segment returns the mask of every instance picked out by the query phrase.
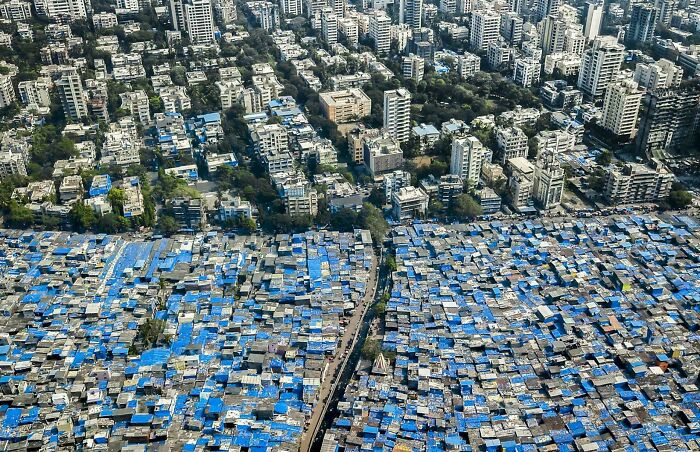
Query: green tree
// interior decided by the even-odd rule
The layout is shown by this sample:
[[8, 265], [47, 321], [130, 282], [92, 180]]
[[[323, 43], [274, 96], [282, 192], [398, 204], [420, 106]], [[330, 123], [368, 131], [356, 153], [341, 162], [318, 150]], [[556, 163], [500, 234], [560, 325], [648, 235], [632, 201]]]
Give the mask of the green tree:
[[179, 230], [179, 226], [177, 222], [174, 217], [167, 215], [160, 215], [158, 222], [158, 228], [164, 235], [169, 236], [175, 233]]
[[125, 200], [125, 195], [124, 190], [117, 188], [112, 188], [108, 193], [107, 197], [111, 204], [113, 210], [121, 215], [123, 214], [123, 208]]
[[684, 209], [688, 207], [692, 202], [693, 198], [691, 194], [685, 190], [679, 189], [670, 192], [667, 201], [670, 207], [674, 209]]
[[465, 218], [474, 219], [482, 214], [482, 209], [478, 202], [471, 196], [467, 194], [461, 194], [454, 199], [450, 206], [450, 213], [454, 216], [460, 219]]
[[14, 200], [10, 200], [8, 206], [5, 216], [5, 224], [10, 227], [17, 228], [26, 228], [32, 226], [34, 223], [34, 217], [32, 211], [24, 206], [19, 204]]
[[97, 220], [96, 214], [92, 208], [79, 201], [74, 203], [69, 213], [69, 221], [74, 229], [81, 232], [89, 230], [96, 224]]
[[380, 209], [369, 203], [364, 203], [359, 216], [360, 223], [362, 227], [369, 230], [375, 245], [379, 245], [388, 231], [389, 227]]
[[361, 354], [364, 359], [372, 360], [376, 359], [379, 354], [381, 353], [381, 349], [380, 345], [378, 341], [373, 339], [366, 339], [363, 345], [361, 350]]
[[596, 163], [601, 166], [607, 166], [611, 164], [612, 162], [612, 153], [608, 150], [603, 150], [596, 158]]

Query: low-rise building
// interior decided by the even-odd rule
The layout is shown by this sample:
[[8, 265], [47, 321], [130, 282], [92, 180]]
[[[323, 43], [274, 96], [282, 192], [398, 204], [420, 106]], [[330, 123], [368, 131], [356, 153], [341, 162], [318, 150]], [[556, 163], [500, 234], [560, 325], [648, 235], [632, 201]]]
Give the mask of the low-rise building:
[[426, 213], [429, 202], [429, 196], [420, 188], [410, 186], [408, 187], [403, 187], [393, 193], [392, 200], [393, 215], [396, 220], [401, 221], [422, 217]]
[[371, 100], [360, 88], [352, 88], [346, 90], [320, 93], [319, 98], [322, 110], [327, 119], [337, 124], [356, 121], [370, 114], [371, 110]]

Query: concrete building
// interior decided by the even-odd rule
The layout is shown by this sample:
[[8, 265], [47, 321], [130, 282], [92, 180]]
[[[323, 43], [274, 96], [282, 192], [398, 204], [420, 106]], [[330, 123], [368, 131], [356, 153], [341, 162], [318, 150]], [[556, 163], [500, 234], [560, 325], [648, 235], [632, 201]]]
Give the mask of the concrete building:
[[332, 8], [328, 8], [328, 10], [324, 11], [321, 15], [321, 23], [322, 35], [325, 42], [330, 45], [334, 44], [338, 42], [338, 17], [333, 12]]
[[288, 132], [281, 124], [255, 124], [250, 127], [250, 132], [255, 152], [259, 154], [275, 154], [284, 152], [288, 150]]
[[450, 174], [457, 175], [464, 181], [472, 186], [476, 186], [479, 182], [482, 168], [484, 163], [492, 161], [492, 151], [484, 146], [475, 136], [467, 136], [465, 137], [457, 137], [453, 139], [450, 163]]
[[35, 0], [34, 5], [38, 16], [43, 17], [60, 22], [71, 22], [83, 19], [87, 19], [87, 14], [86, 3], [82, 0]]
[[561, 0], [535, 0], [535, 14], [536, 18], [540, 21], [549, 16], [558, 16], [559, 11], [561, 4]]
[[541, 47], [545, 55], [561, 52], [564, 50], [564, 39], [566, 31], [568, 30], [569, 24], [563, 20], [555, 16], [550, 15], [544, 18], [542, 22], [542, 36]]
[[402, 168], [403, 164], [403, 153], [399, 145], [398, 141], [388, 134], [384, 133], [374, 138], [365, 138], [364, 143], [364, 162], [371, 174], [375, 177], [384, 173], [391, 172]]
[[533, 197], [537, 205], [543, 209], [549, 209], [557, 206], [561, 204], [564, 189], [565, 179], [565, 174], [564, 170], [561, 166], [556, 154], [550, 150], [545, 150], [538, 158], [534, 167], [534, 174]]
[[533, 164], [523, 157], [519, 157], [508, 160], [507, 164], [510, 176], [508, 181], [511, 203], [514, 208], [519, 211], [526, 211], [532, 204], [534, 169]]
[[438, 193], [437, 198], [446, 208], [460, 195], [464, 193], [464, 182], [458, 175], [448, 174], [440, 177], [438, 184]]
[[556, 130], [552, 131], [540, 131], [535, 137], [537, 145], [538, 154], [545, 150], [551, 150], [556, 153], [562, 153], [574, 150], [573, 149], [576, 144], [576, 137], [575, 135], [564, 130]]
[[666, 88], [671, 88], [680, 85], [683, 78], [683, 71], [681, 67], [666, 59], [661, 59], [658, 61], [650, 64], [638, 63], [635, 68], [634, 79], [639, 85], [651, 91]]
[[121, 108], [127, 111], [137, 120], [142, 124], [145, 125], [149, 124], [151, 120], [149, 99], [145, 91], [141, 90], [129, 92], [120, 94], [121, 104]]
[[59, 187], [59, 199], [64, 204], [69, 204], [82, 198], [83, 192], [83, 188], [82, 177], [78, 175], [71, 175], [63, 178], [63, 179]]
[[400, 88], [395, 90], [385, 91], [384, 96], [383, 121], [383, 128], [395, 139], [400, 143], [406, 142], [410, 137], [411, 99], [411, 94], [406, 88]]
[[364, 157], [365, 151], [365, 140], [378, 137], [382, 132], [378, 129], [368, 129], [363, 126], [350, 131], [347, 136], [349, 152], [352, 157], [355, 164], [361, 164], [365, 163]]
[[490, 69], [498, 71], [501, 71], [509, 68], [515, 52], [513, 47], [508, 44], [505, 40], [499, 40], [492, 42], [488, 45], [487, 54], [487, 64]]
[[488, 187], [485, 187], [477, 192], [477, 198], [482, 209], [482, 215], [492, 215], [499, 212], [501, 208], [502, 201], [500, 196], [492, 189]]
[[498, 40], [500, 32], [500, 15], [490, 10], [480, 10], [472, 13], [472, 26], [470, 32], [470, 47], [476, 51], [482, 51], [486, 50], [490, 44]]
[[50, 90], [52, 86], [51, 78], [46, 77], [39, 77], [38, 79], [19, 82], [18, 88], [20, 99], [24, 105], [34, 104], [40, 107], [49, 107], [51, 104], [51, 99]]
[[113, 13], [104, 12], [95, 14], [92, 17], [93, 24], [96, 29], [102, 29], [116, 27], [118, 24], [117, 15]]
[[175, 30], [186, 32], [192, 42], [199, 43], [209, 43], [214, 41], [214, 31], [213, 10], [211, 0], [170, 0], [170, 11], [173, 24]]
[[386, 202], [391, 202], [394, 193], [403, 187], [407, 187], [411, 185], [411, 173], [403, 170], [396, 170], [391, 172], [384, 174], [382, 185]]
[[26, 176], [27, 174], [25, 158], [21, 153], [3, 152], [0, 155], [0, 181], [10, 175], [15, 175]]
[[360, 88], [352, 88], [347, 90], [320, 93], [319, 98], [322, 111], [327, 119], [337, 124], [356, 121], [363, 117], [368, 116], [371, 112], [371, 100]]
[[267, 1], [261, 0], [256, 1], [249, 1], [245, 3], [255, 18], [258, 25], [264, 30], [269, 31], [277, 30], [280, 25], [280, 20], [278, 6], [277, 4]]
[[31, 7], [32, 3], [28, 1], [18, 0], [11, 0], [0, 3], [0, 17], [4, 19], [16, 22], [29, 20], [32, 16]]
[[644, 107], [640, 122], [636, 145], [639, 153], [646, 153], [648, 158], [665, 156], [666, 152], [675, 152], [679, 150], [693, 137], [697, 130], [700, 98], [700, 91], [696, 90], [668, 89], [663, 89], [647, 93], [644, 97]]
[[218, 215], [218, 220], [224, 222], [233, 221], [240, 218], [252, 219], [253, 214], [252, 206], [249, 201], [243, 200], [238, 196], [235, 196], [227, 193], [223, 193], [219, 200]]
[[499, 150], [501, 164], [505, 164], [509, 160], [520, 157], [526, 158], [528, 154], [528, 138], [521, 128], [515, 126], [509, 127], [502, 127], [498, 126], [495, 131], [496, 141]]
[[661, 162], [652, 159], [648, 164], [628, 163], [622, 168], [612, 167], [607, 171], [605, 197], [610, 204], [616, 205], [658, 201], [665, 198], [669, 195], [674, 178], [673, 174], [667, 170]]
[[582, 17], [584, 27], [583, 34], [588, 41], [594, 40], [599, 34], [601, 29], [604, 11], [604, 2], [590, 1], [585, 3]]
[[356, 21], [350, 18], [338, 18], [338, 27], [339, 33], [343, 35], [348, 45], [352, 47], [357, 46], [359, 39], [359, 30], [358, 25]]
[[383, 11], [376, 11], [370, 16], [369, 23], [369, 35], [372, 39], [374, 43], [374, 49], [377, 54], [384, 55], [388, 53], [390, 49], [391, 41], [390, 33], [391, 21], [390, 17]]
[[283, 198], [285, 205], [286, 213], [291, 216], [308, 216], [315, 217], [318, 213], [318, 195], [317, 190], [310, 188], [307, 183], [303, 190], [299, 192], [291, 192]]
[[406, 78], [410, 78], [418, 82], [419, 82], [423, 79], [425, 66], [425, 59], [422, 58], [413, 54], [410, 54], [402, 59], [402, 75]]
[[478, 56], [468, 52], [466, 52], [457, 56], [457, 73], [462, 80], [466, 79], [476, 74], [480, 70], [481, 62], [481, 58]]
[[205, 203], [201, 198], [183, 197], [179, 197], [171, 200], [171, 208], [175, 219], [182, 228], [194, 230], [201, 230], [207, 223]]
[[422, 26], [423, 8], [423, 0], [400, 0], [399, 17], [399, 24], [406, 24], [413, 30], [420, 30]]
[[394, 193], [392, 197], [392, 207], [394, 218], [399, 221], [403, 221], [424, 216], [427, 210], [429, 202], [429, 196], [420, 188], [410, 186], [401, 188]]
[[540, 96], [544, 105], [553, 110], [560, 110], [569, 111], [574, 107], [581, 104], [583, 100], [583, 94], [572, 86], [568, 84], [566, 80], [545, 81], [540, 90]]
[[81, 79], [76, 69], [72, 68], [64, 70], [60, 78], [56, 83], [64, 112], [67, 118], [75, 122], [79, 121], [83, 118], [88, 116], [87, 101], [83, 88]]
[[632, 6], [629, 25], [625, 34], [625, 42], [631, 44], [637, 44], [651, 42], [655, 29], [658, 17], [658, 11], [653, 5], [640, 3]]
[[609, 85], [605, 95], [604, 102], [602, 127], [620, 137], [629, 138], [635, 129], [642, 98], [644, 93], [644, 89], [639, 87], [637, 83], [628, 79], [627, 81]]
[[520, 58], [515, 60], [512, 78], [515, 83], [524, 87], [530, 87], [535, 85], [539, 82], [540, 78], [541, 65], [539, 60], [534, 58]]
[[606, 88], [610, 82], [619, 72], [625, 53], [625, 47], [617, 43], [617, 38], [610, 36], [602, 36], [595, 39], [591, 48], [583, 54], [581, 68], [578, 79], [578, 86], [586, 96], [594, 98], [603, 96]]
[[522, 40], [523, 19], [518, 13], [510, 11], [508, 12], [503, 12], [501, 15], [500, 34], [509, 45], [516, 46], [521, 44]]

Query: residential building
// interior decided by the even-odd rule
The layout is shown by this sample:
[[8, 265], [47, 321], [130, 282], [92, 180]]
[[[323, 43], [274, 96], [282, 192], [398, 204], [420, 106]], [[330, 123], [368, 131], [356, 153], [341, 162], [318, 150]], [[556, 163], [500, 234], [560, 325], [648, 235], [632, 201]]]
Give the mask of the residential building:
[[339, 33], [345, 37], [347, 44], [353, 47], [357, 46], [359, 39], [359, 32], [358, 25], [356, 21], [350, 18], [338, 18], [338, 27]]
[[361, 164], [365, 163], [364, 157], [365, 151], [365, 140], [378, 137], [382, 132], [378, 129], [367, 129], [363, 127], [359, 127], [349, 132], [347, 136], [349, 152], [352, 157], [355, 164]]
[[149, 124], [151, 120], [150, 109], [150, 104], [148, 96], [144, 90], [137, 90], [120, 94], [121, 104], [121, 108], [127, 111], [137, 120], [143, 125]]
[[520, 58], [515, 60], [512, 78], [515, 83], [524, 87], [531, 87], [539, 82], [541, 66], [540, 61], [534, 58]]
[[476, 186], [479, 182], [480, 176], [484, 163], [490, 162], [492, 158], [492, 151], [486, 147], [475, 137], [471, 136], [457, 137], [453, 138], [450, 165], [450, 174], [457, 175], [466, 183], [472, 186]]
[[13, 104], [16, 100], [16, 96], [11, 75], [0, 75], [0, 108], [4, 108], [9, 106]]
[[604, 3], [595, 0], [593, 1], [589, 1], [585, 3], [582, 18], [583, 18], [584, 26], [583, 34], [588, 41], [592, 41], [599, 35], [601, 28], [603, 19], [604, 9], [605, 8]]
[[209, 43], [214, 41], [214, 31], [213, 10], [211, 0], [170, 0], [170, 7], [172, 22], [175, 30], [184, 31], [187, 33], [191, 41], [195, 43]]
[[540, 89], [540, 96], [543, 103], [547, 108], [554, 110], [562, 110], [569, 111], [574, 107], [581, 104], [583, 99], [583, 95], [579, 90], [568, 84], [566, 80], [556, 80], [552, 81], [546, 81]]
[[22, 154], [9, 152], [5, 151], [5, 152], [0, 153], [0, 180], [12, 175], [26, 176], [27, 174], [25, 159]]
[[521, 128], [515, 126], [509, 127], [502, 127], [498, 126], [495, 131], [496, 141], [499, 151], [501, 164], [505, 164], [509, 160], [520, 157], [526, 158], [528, 154], [528, 138]]
[[370, 16], [369, 23], [369, 37], [374, 41], [374, 49], [377, 54], [384, 55], [388, 53], [390, 49], [391, 41], [390, 33], [391, 21], [390, 17], [383, 11], [376, 11]]
[[657, 22], [658, 16], [658, 10], [651, 4], [638, 3], [632, 6], [630, 21], [625, 36], [625, 42], [631, 44], [637, 44], [651, 42]]
[[288, 17], [292, 17], [299, 16], [303, 14], [303, 2], [300, 0], [281, 0], [280, 4], [283, 14]]
[[672, 88], [680, 85], [683, 77], [683, 69], [667, 59], [661, 59], [658, 61], [650, 64], [638, 63], [635, 68], [634, 79], [639, 85], [651, 91], [666, 88]]
[[201, 230], [207, 223], [205, 203], [201, 198], [194, 198], [186, 196], [172, 199], [170, 203], [174, 218], [182, 228], [192, 230]]
[[338, 42], [338, 17], [333, 12], [332, 8], [329, 8], [321, 14], [321, 22], [322, 36], [325, 42], [330, 45], [334, 44]]
[[555, 152], [546, 149], [538, 158], [535, 164], [534, 169], [533, 197], [536, 204], [541, 208], [546, 210], [557, 206], [561, 204], [564, 189], [565, 177], [564, 169], [562, 168]]
[[59, 187], [59, 199], [64, 204], [69, 204], [82, 198], [83, 188], [82, 177], [78, 175], [72, 175], [64, 177]]
[[327, 119], [337, 124], [349, 122], [354, 122], [370, 114], [371, 112], [371, 100], [360, 88], [352, 88], [347, 90], [320, 93], [319, 98], [322, 111]]
[[255, 124], [249, 127], [254, 149], [257, 154], [275, 154], [284, 152], [288, 150], [288, 132], [281, 124]]
[[485, 187], [477, 192], [477, 198], [482, 209], [482, 215], [491, 215], [495, 214], [499, 212], [501, 208], [501, 197], [492, 189], [488, 187]]
[[520, 45], [522, 41], [523, 21], [522, 17], [516, 12], [509, 11], [501, 13], [500, 33], [503, 38], [509, 45], [514, 46]]
[[280, 24], [280, 18], [277, 4], [268, 1], [260, 0], [255, 1], [247, 1], [245, 4], [253, 15], [258, 25], [264, 30], [268, 31], [277, 30]]
[[545, 150], [550, 150], [557, 154], [572, 151], [576, 143], [576, 136], [573, 134], [564, 130], [556, 130], [552, 131], [540, 131], [535, 137], [536, 145], [538, 150], [538, 154]]
[[411, 131], [412, 135], [418, 138], [420, 150], [421, 152], [425, 152], [429, 148], [433, 146], [440, 138], [440, 133], [434, 125], [421, 123], [420, 125], [413, 127]]
[[31, 8], [32, 2], [21, 0], [10, 0], [0, 3], [0, 17], [4, 19], [16, 22], [29, 20], [32, 16]]
[[460, 195], [464, 193], [464, 182], [458, 175], [448, 174], [440, 177], [438, 184], [438, 199], [446, 208]]
[[383, 133], [377, 137], [364, 139], [364, 163], [374, 177], [382, 174], [400, 169], [403, 165], [403, 153], [396, 139], [386, 133]]
[[478, 56], [468, 52], [466, 52], [457, 56], [457, 74], [459, 75], [460, 79], [464, 80], [474, 75], [480, 71], [481, 62], [481, 58]]
[[613, 166], [608, 169], [606, 180], [605, 197], [610, 204], [616, 205], [658, 201], [665, 198], [669, 195], [674, 178], [673, 174], [658, 160], [652, 159], [648, 164], [628, 163], [621, 169]]
[[286, 213], [291, 216], [308, 216], [315, 217], [318, 213], [318, 192], [314, 189], [310, 188], [309, 184], [305, 184], [302, 190], [291, 191], [285, 196], [283, 198], [285, 205]]
[[219, 221], [226, 222], [235, 220], [239, 218], [244, 218], [251, 219], [253, 215], [252, 206], [250, 202], [242, 199], [238, 196], [232, 195], [228, 193], [223, 193], [219, 199], [218, 216]]
[[500, 15], [490, 10], [480, 10], [472, 13], [472, 25], [470, 35], [470, 44], [472, 48], [477, 51], [486, 51], [490, 44], [498, 40], [500, 32]]
[[423, 0], [400, 0], [399, 17], [399, 24], [406, 24], [413, 30], [420, 30], [422, 26], [423, 8]]
[[18, 83], [18, 89], [22, 103], [25, 105], [35, 104], [39, 107], [50, 107], [51, 103], [51, 99], [50, 90], [52, 86], [51, 78], [45, 77], [40, 77], [34, 80], [22, 81]]
[[63, 71], [61, 76], [56, 83], [64, 112], [67, 118], [75, 122], [79, 121], [83, 118], [88, 116], [87, 103], [80, 76], [75, 68], [70, 68]]
[[425, 59], [422, 58], [413, 54], [410, 54], [402, 59], [402, 74], [405, 78], [409, 78], [419, 82], [423, 79], [424, 73], [425, 63]]
[[140, 181], [137, 176], [125, 178], [122, 182], [122, 189], [124, 193], [124, 200], [122, 208], [123, 216], [127, 218], [134, 218], [143, 215], [145, 211], [143, 195], [141, 189]]
[[487, 58], [488, 67], [493, 70], [500, 71], [507, 69], [509, 67], [514, 54], [514, 48], [509, 45], [505, 40], [499, 40], [492, 42], [488, 45]]
[[393, 214], [395, 219], [399, 221], [403, 221], [418, 217], [419, 218], [425, 215], [429, 202], [429, 196], [420, 188], [410, 186], [408, 187], [403, 187], [393, 193], [392, 200]]
[[118, 26], [117, 15], [113, 13], [103, 12], [92, 15], [92, 19], [95, 29], [104, 29]]
[[616, 135], [620, 137], [629, 138], [635, 129], [642, 98], [644, 93], [644, 89], [639, 87], [637, 83], [628, 79], [627, 81], [609, 85], [605, 95], [602, 126]]
[[569, 26], [567, 22], [557, 17], [551, 15], [544, 18], [542, 22], [542, 38], [541, 47], [545, 55], [564, 51], [564, 38]]
[[514, 208], [519, 211], [528, 211], [532, 203], [533, 188], [534, 170], [534, 165], [524, 157], [518, 157], [508, 160], [508, 170], [510, 174], [508, 181], [511, 203]]
[[610, 82], [619, 72], [625, 53], [625, 47], [617, 43], [617, 38], [610, 36], [600, 36], [595, 39], [591, 48], [584, 53], [578, 79], [578, 86], [586, 96], [594, 98], [603, 96], [606, 88]]
[[82, 0], [35, 0], [34, 5], [38, 16], [65, 23], [83, 19], [87, 19], [86, 3]]
[[384, 198], [387, 202], [391, 202], [394, 193], [403, 187], [407, 187], [411, 185], [411, 173], [403, 170], [396, 170], [391, 172], [384, 174], [382, 184], [384, 191]]
[[410, 138], [411, 94], [407, 89], [403, 88], [384, 92], [383, 127], [394, 139], [401, 143], [405, 142]]
[[675, 152], [681, 149], [695, 134], [698, 129], [698, 121], [700, 97], [700, 91], [693, 89], [664, 89], [648, 92], [644, 97], [644, 106], [636, 141], [638, 152], [644, 153], [649, 157], [664, 156], [666, 152]]
[[548, 16], [557, 16], [561, 5], [561, 0], [535, 0], [536, 14], [536, 18], [541, 21]]

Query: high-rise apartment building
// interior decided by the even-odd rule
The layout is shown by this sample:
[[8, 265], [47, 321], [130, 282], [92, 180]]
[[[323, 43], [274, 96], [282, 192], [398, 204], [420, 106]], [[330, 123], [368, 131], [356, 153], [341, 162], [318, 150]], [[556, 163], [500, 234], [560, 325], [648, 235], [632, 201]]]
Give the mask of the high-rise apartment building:
[[674, 178], [672, 173], [665, 168], [659, 161], [652, 159], [648, 164], [628, 163], [621, 169], [614, 166], [609, 169], [607, 174], [605, 196], [608, 202], [615, 205], [648, 202], [654, 202], [665, 198], [669, 195]]
[[561, 2], [560, 0], [536, 0], [536, 16], [538, 20], [542, 20], [546, 17], [550, 15], [557, 16], [560, 8]]
[[410, 120], [411, 94], [406, 88], [400, 88], [396, 90], [384, 91], [384, 98], [383, 126], [394, 139], [401, 143], [406, 142], [410, 136]]
[[657, 22], [658, 16], [658, 11], [653, 5], [645, 4], [634, 4], [632, 9], [629, 26], [625, 34], [625, 42], [632, 44], [637, 43], [642, 43], [651, 42]]
[[602, 2], [590, 1], [585, 3], [582, 17], [584, 28], [583, 33], [586, 39], [590, 41], [594, 39], [599, 35], [602, 24], [604, 9], [604, 5]]
[[680, 85], [683, 77], [683, 69], [667, 59], [662, 59], [657, 62], [649, 64], [642, 63], [638, 63], [635, 68], [634, 80], [641, 86], [650, 90], [654, 90], [666, 88], [671, 88]]
[[60, 78], [56, 83], [64, 112], [67, 118], [74, 121], [79, 121], [83, 118], [88, 116], [88, 112], [86, 98], [83, 88], [81, 79], [76, 69], [65, 69]]
[[677, 150], [689, 142], [694, 136], [698, 127], [700, 96], [700, 90], [665, 89], [648, 92], [643, 99], [644, 107], [637, 136], [637, 147], [639, 152], [643, 152], [649, 157], [655, 157], [664, 151], [673, 151]]
[[492, 11], [486, 10], [477, 11], [472, 14], [472, 26], [470, 32], [470, 44], [472, 48], [478, 51], [482, 51], [487, 49], [489, 44], [498, 40], [499, 36], [501, 19], [500, 15]]
[[176, 30], [181, 30], [186, 32], [192, 42], [201, 43], [208, 43], [214, 41], [214, 31], [213, 10], [211, 0], [170, 0], [171, 19]]
[[561, 167], [560, 162], [555, 153], [549, 150], [545, 150], [539, 157], [534, 166], [533, 197], [536, 204], [543, 209], [549, 209], [560, 205], [564, 189], [565, 175], [564, 169]]
[[423, 79], [424, 73], [425, 63], [425, 59], [422, 58], [413, 54], [410, 54], [402, 59], [402, 74], [405, 78], [409, 78], [419, 82]]
[[492, 151], [486, 147], [474, 136], [467, 136], [455, 138], [452, 144], [450, 167], [450, 174], [457, 175], [464, 181], [474, 186], [479, 182], [481, 172], [484, 162], [490, 162], [492, 158]]
[[604, 100], [603, 121], [602, 126], [617, 136], [628, 138], [635, 129], [636, 124], [644, 89], [639, 87], [636, 82], [629, 80], [621, 83], [611, 84], [606, 91]]
[[321, 16], [321, 22], [322, 34], [324, 41], [328, 44], [334, 44], [338, 42], [338, 19], [334, 12], [333, 12], [332, 8], [328, 8], [328, 10], [324, 11]]
[[405, 23], [413, 30], [419, 30], [422, 26], [423, 4], [423, 0], [400, 0], [399, 23]]
[[578, 79], [578, 86], [585, 95], [593, 98], [602, 96], [613, 77], [618, 73], [625, 54], [625, 49], [623, 45], [617, 43], [617, 38], [610, 36], [602, 36], [595, 39], [592, 47], [585, 52], [582, 58], [581, 67]]
[[391, 18], [383, 11], [376, 11], [370, 16], [369, 25], [369, 36], [374, 40], [374, 50], [379, 54], [387, 54], [390, 49], [391, 40], [390, 36]]

